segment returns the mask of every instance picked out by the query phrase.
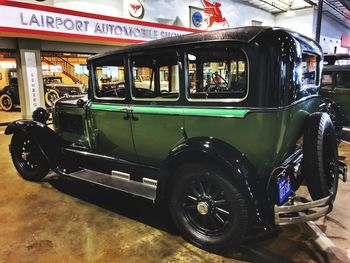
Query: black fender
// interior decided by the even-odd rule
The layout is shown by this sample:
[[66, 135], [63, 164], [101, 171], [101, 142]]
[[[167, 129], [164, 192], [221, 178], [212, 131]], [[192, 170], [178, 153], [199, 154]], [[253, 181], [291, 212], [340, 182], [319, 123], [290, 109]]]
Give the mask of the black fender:
[[62, 138], [46, 125], [42, 123], [36, 121], [30, 120], [18, 120], [9, 124], [5, 130], [5, 134], [8, 135], [20, 132], [26, 133], [31, 136], [38, 145], [41, 151], [47, 160], [51, 169], [55, 170], [59, 165], [64, 163], [65, 159], [61, 149], [67, 144]]
[[266, 192], [264, 188], [265, 183], [260, 181], [260, 177], [253, 166], [246, 157], [246, 156], [234, 147], [218, 139], [206, 137], [196, 137], [187, 140], [173, 149], [163, 163], [161, 169], [161, 175], [158, 181], [158, 194], [157, 199], [165, 199], [169, 189], [169, 183], [173, 173], [183, 162], [201, 161], [203, 162], [214, 163], [224, 170], [227, 177], [241, 190], [249, 204], [250, 210], [255, 222], [259, 224], [264, 223], [273, 222], [271, 206], [270, 206], [266, 197]]

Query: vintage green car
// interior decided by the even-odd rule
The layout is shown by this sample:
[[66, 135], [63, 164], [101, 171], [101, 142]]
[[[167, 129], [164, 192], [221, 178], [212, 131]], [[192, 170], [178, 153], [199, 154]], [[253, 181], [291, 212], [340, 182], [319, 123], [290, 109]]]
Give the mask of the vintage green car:
[[334, 65], [324, 66], [322, 77], [322, 83], [320, 91], [320, 94], [324, 97], [328, 98], [336, 103], [337, 107], [338, 114], [341, 120], [345, 126], [350, 126], [350, 64], [348, 65]]
[[[10, 149], [14, 165], [24, 179], [41, 181], [51, 169], [61, 176], [74, 178], [167, 204], [174, 222], [185, 239], [206, 250], [218, 252], [239, 245], [247, 235], [276, 226], [313, 220], [330, 212], [336, 196], [339, 176], [346, 179], [346, 166], [338, 160], [338, 149], [334, 126], [328, 113], [331, 109], [318, 94], [323, 60], [321, 48], [315, 41], [284, 29], [265, 27], [245, 27], [186, 35], [134, 45], [91, 57], [88, 62], [90, 76], [88, 96], [67, 96], [56, 101], [53, 107], [54, 131], [46, 126], [47, 112], [39, 108], [33, 114], [33, 120], [18, 120], [8, 125], [5, 134], [13, 134]], [[313, 202], [295, 193], [305, 180]], [[104, 79], [118, 80], [108, 89], [101, 88]]]

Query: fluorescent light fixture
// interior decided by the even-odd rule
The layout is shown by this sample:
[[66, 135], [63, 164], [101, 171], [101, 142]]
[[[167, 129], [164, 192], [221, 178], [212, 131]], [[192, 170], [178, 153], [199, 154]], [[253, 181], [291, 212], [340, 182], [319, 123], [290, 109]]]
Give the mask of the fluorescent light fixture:
[[286, 16], [291, 17], [291, 16], [295, 16], [295, 11], [291, 10], [288, 10], [285, 14]]

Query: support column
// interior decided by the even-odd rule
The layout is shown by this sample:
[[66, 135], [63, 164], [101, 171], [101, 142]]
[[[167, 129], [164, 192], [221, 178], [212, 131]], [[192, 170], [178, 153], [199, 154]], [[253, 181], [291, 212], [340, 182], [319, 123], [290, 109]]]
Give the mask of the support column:
[[319, 44], [320, 40], [321, 29], [322, 19], [323, 4], [323, 0], [318, 0], [318, 7], [317, 16], [316, 33], [316, 39], [315, 39]]
[[27, 119], [32, 119], [32, 112], [38, 107], [45, 107], [44, 92], [43, 84], [41, 63], [40, 54], [40, 41], [36, 41], [23, 39], [18, 39], [18, 49], [16, 57], [17, 68], [18, 74], [18, 85], [22, 118]]

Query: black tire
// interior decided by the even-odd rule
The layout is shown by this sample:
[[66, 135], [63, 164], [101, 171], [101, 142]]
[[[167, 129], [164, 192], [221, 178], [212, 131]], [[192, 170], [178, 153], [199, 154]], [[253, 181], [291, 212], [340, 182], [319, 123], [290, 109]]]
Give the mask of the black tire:
[[13, 98], [12, 100], [11, 96], [6, 93], [4, 93], [0, 95], [0, 109], [4, 110], [5, 111], [11, 111], [14, 107]]
[[215, 252], [224, 252], [231, 248], [236, 247], [243, 241], [247, 230], [248, 222], [248, 212], [247, 203], [240, 191], [224, 176], [222, 171], [213, 166], [209, 166], [198, 164], [189, 164], [181, 167], [175, 173], [171, 184], [169, 206], [173, 221], [179, 230], [181, 234], [186, 240], [199, 247], [208, 251]]
[[33, 139], [28, 135], [24, 133], [16, 133], [12, 136], [10, 148], [12, 160], [16, 169], [21, 176], [23, 178], [30, 181], [40, 181], [48, 174], [49, 168], [47, 161], [41, 151], [39, 147]]
[[303, 169], [308, 189], [312, 198], [315, 200], [325, 197], [331, 194], [336, 195], [338, 186], [339, 167], [338, 152], [335, 130], [328, 114], [319, 112], [311, 114], [307, 119], [305, 126], [303, 151], [304, 151]]
[[45, 102], [48, 107], [52, 107], [54, 102], [60, 97], [59, 92], [57, 90], [53, 89], [48, 89], [45, 93], [44, 98], [45, 96]]

